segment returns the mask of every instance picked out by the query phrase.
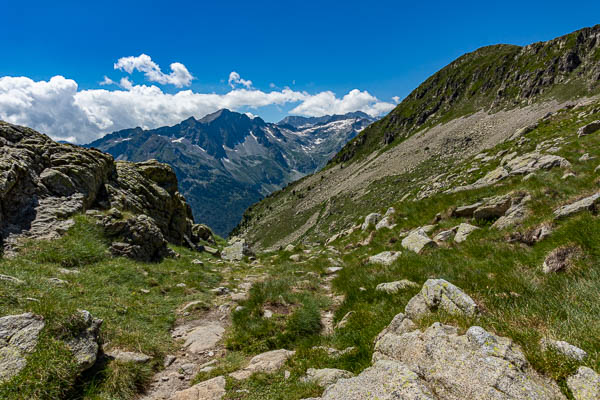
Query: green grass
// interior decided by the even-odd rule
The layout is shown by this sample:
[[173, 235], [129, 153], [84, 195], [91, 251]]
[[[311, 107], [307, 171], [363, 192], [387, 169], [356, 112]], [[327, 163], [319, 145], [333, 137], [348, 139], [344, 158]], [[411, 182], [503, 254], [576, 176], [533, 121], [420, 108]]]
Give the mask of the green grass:
[[[32, 312], [44, 317], [46, 325], [36, 351], [30, 358], [26, 369], [12, 380], [0, 385], [0, 399], [22, 399], [24, 392], [31, 399], [80, 398], [87, 399], [131, 399], [147, 383], [152, 371], [162, 366], [162, 358], [177, 347], [169, 333], [177, 316], [175, 310], [185, 302], [195, 300], [210, 300], [208, 289], [215, 286], [221, 277], [211, 271], [211, 257], [205, 254], [196, 253], [184, 248], [174, 247], [181, 257], [151, 264], [136, 262], [128, 259], [110, 257], [107, 252], [107, 241], [93, 223], [84, 216], [76, 218], [76, 225], [60, 240], [28, 242], [17, 258], [0, 260], [0, 273], [16, 277], [26, 282], [20, 286], [0, 280], [0, 316]], [[86, 373], [85, 378], [77, 380], [70, 354], [65, 347], [63, 339], [79, 326], [73, 318], [79, 309], [88, 310], [94, 317], [102, 319], [101, 336], [106, 351], [114, 348], [145, 353], [155, 358], [149, 366], [139, 366], [119, 363], [114, 361]], [[54, 277], [67, 281], [67, 285], [56, 285], [47, 280]], [[76, 268], [79, 274], [62, 274], [60, 268]], [[195, 257], [205, 260], [205, 267], [190, 263]], [[186, 288], [177, 287], [177, 283], [186, 283]]]

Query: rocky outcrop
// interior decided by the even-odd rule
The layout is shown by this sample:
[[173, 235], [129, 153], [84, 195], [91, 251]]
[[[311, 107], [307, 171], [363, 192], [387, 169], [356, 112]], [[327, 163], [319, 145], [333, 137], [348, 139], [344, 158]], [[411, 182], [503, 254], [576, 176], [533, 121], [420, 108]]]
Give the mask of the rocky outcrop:
[[363, 231], [367, 230], [368, 228], [375, 225], [380, 221], [382, 217], [381, 214], [377, 213], [372, 213], [368, 215], [367, 215], [361, 227]]
[[31, 129], [0, 122], [0, 235], [3, 247], [10, 253], [16, 249], [21, 238], [50, 239], [57, 238], [73, 225], [72, 215], [90, 210], [107, 210], [111, 207], [137, 215], [146, 214], [159, 229], [165, 239], [175, 244], [193, 246], [193, 240], [200, 236], [200, 231], [192, 232], [193, 222], [191, 210], [177, 190], [177, 179], [171, 167], [153, 160], [141, 163], [115, 162], [112, 157], [97, 150], [57, 143]]
[[471, 326], [464, 335], [459, 335], [456, 327], [435, 323], [424, 331], [416, 330], [398, 333], [390, 331], [377, 341], [373, 358], [376, 365], [382, 361], [397, 364], [398, 369], [404, 369], [415, 374], [410, 387], [420, 384], [423, 389], [429, 389], [428, 397], [410, 397], [409, 393], [403, 396], [401, 388], [394, 388], [401, 396], [392, 397], [390, 392], [380, 398], [397, 398], [466, 399], [564, 399], [557, 385], [541, 376], [530, 366], [520, 348], [509, 339], [495, 335], [477, 326]]
[[0, 382], [7, 380], [18, 374], [26, 366], [26, 357], [35, 350], [38, 342], [38, 338], [41, 331], [45, 325], [43, 318], [30, 313], [26, 313], [19, 315], [11, 315], [0, 318]]

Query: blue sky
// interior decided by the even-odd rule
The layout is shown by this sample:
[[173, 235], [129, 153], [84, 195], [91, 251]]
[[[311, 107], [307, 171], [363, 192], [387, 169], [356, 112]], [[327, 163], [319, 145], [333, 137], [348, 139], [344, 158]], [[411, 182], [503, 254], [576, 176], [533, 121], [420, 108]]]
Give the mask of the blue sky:
[[[319, 2], [263, 1], [241, 2], [122, 1], [116, 2], [34, 1], [12, 2], [2, 0], [0, 32], [0, 119], [29, 124], [58, 138], [67, 138], [81, 142], [132, 124], [148, 127], [172, 122], [186, 114], [199, 116], [223, 104], [259, 115], [269, 121], [276, 121], [291, 112], [312, 115], [362, 108], [373, 114], [385, 114], [395, 103], [394, 96], [402, 98], [429, 76], [462, 54], [485, 45], [501, 43], [524, 44], [553, 38], [600, 22], [600, 1], [579, 1], [575, 7], [563, 2], [409, 2], [373, 1]], [[188, 90], [194, 93], [225, 95], [235, 90], [226, 101], [219, 97], [197, 98], [188, 105], [180, 94], [176, 99], [164, 96]], [[177, 80], [169, 66], [179, 62], [192, 79]], [[106, 93], [126, 91], [136, 86], [144, 89], [144, 94]], [[55, 93], [56, 98], [30, 98], [41, 91]], [[245, 81], [228, 82], [233, 70]], [[153, 109], [140, 106], [151, 103], [155, 94], [159, 100]], [[105, 76], [118, 84], [100, 86]], [[280, 96], [265, 96], [271, 92], [283, 93], [285, 87], [291, 92]], [[7, 77], [27, 77], [28, 81], [8, 81]], [[134, 58], [146, 54], [152, 64]], [[155, 74], [144, 76], [143, 65]], [[115, 69], [115, 64], [127, 57], [122, 63], [121, 69]], [[66, 81], [49, 80], [56, 76], [64, 77]], [[80, 109], [71, 109], [73, 101]], [[158, 116], [162, 111], [172, 116]], [[113, 105], [117, 110], [107, 111]]]

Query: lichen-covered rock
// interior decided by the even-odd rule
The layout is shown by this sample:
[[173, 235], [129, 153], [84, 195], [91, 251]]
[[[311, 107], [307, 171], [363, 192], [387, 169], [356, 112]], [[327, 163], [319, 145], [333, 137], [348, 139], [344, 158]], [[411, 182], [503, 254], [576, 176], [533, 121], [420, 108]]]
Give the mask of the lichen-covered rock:
[[590, 368], [582, 366], [580, 366], [576, 374], [567, 379], [567, 385], [571, 391], [575, 400], [595, 400], [600, 399], [600, 375]]
[[393, 224], [393, 220], [391, 216], [385, 216], [376, 224], [375, 228], [377, 231], [385, 228], [386, 229], [392, 229], [397, 225]]
[[[416, 330], [400, 334], [389, 332], [376, 343], [373, 359], [376, 365], [381, 362], [396, 363], [409, 371], [418, 372], [411, 384], [419, 384], [435, 393], [428, 398], [443, 400], [466, 399], [515, 399], [532, 400], [565, 399], [555, 383], [541, 376], [530, 366], [520, 348], [507, 338], [497, 336], [477, 326], [473, 326], [463, 335], [459, 335], [455, 327], [435, 323], [424, 331]], [[386, 392], [379, 394], [380, 398], [412, 398], [403, 396], [400, 388], [391, 388]], [[396, 397], [391, 394], [395, 390]]]
[[411, 318], [417, 318], [430, 312], [440, 309], [451, 314], [460, 314], [468, 316], [475, 316], [479, 311], [478, 307], [471, 297], [466, 294], [456, 286], [442, 279], [428, 279], [424, 284], [420, 292], [409, 301], [405, 309], [407, 316]]
[[354, 376], [354, 374], [348, 371], [333, 368], [329, 368], [319, 369], [310, 368], [306, 371], [306, 375], [301, 381], [307, 382], [311, 382], [325, 388], [335, 383], [341, 379], [346, 379], [350, 378]]
[[45, 325], [43, 318], [30, 313], [7, 316], [0, 318], [0, 382], [7, 380], [18, 374], [26, 366], [26, 357], [35, 350], [38, 342], [38, 338], [41, 331]]
[[419, 254], [426, 248], [432, 248], [437, 247], [437, 244], [427, 236], [426, 232], [422, 229], [417, 229], [412, 232], [402, 240], [401, 245], [405, 248]]
[[71, 351], [78, 366], [80, 371], [86, 370], [95, 364], [100, 346], [99, 342], [100, 328], [103, 322], [101, 319], [94, 318], [87, 310], [80, 310], [76, 317], [80, 322], [79, 326], [80, 330], [74, 333], [74, 336], [65, 342]]
[[400, 256], [402, 252], [396, 251], [385, 251], [372, 256], [368, 258], [369, 263], [372, 263], [386, 265], [388, 266], [394, 263]]
[[408, 400], [436, 400], [436, 398], [417, 374], [401, 363], [387, 360], [380, 360], [357, 376], [349, 379], [341, 379], [335, 384], [328, 387], [320, 399], [325, 400], [393, 400], [397, 399]]

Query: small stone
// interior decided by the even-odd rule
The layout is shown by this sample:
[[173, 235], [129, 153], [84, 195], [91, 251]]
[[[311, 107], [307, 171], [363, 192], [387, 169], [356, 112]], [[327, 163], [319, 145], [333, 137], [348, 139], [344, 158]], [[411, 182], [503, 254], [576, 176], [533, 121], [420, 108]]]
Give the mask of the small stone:
[[263, 317], [267, 319], [269, 319], [273, 317], [273, 312], [271, 310], [265, 309], [263, 312]]
[[541, 338], [540, 344], [543, 350], [552, 350], [562, 354], [567, 357], [573, 360], [581, 362], [587, 357], [587, 353], [583, 350], [565, 341], [559, 341], [545, 338]]
[[176, 286], [176, 287], [183, 288], [187, 286], [185, 283], [178, 283]]
[[145, 294], [149, 294], [150, 292], [150, 290], [146, 289], [140, 289], [140, 293], [141, 292]]
[[24, 284], [25, 282], [17, 278], [11, 276], [5, 275], [0, 274], [0, 280], [11, 282], [11, 283], [19, 285], [20, 284]]
[[106, 353], [107, 356], [121, 362], [141, 363], [145, 363], [153, 359], [152, 357], [141, 353], [131, 352], [118, 350], [114, 350]]
[[204, 264], [204, 262], [198, 259], [194, 259], [193, 261], [192, 259], [192, 264], [203, 266]]
[[226, 287], [218, 287], [211, 290], [210, 291], [218, 296], [221, 296], [229, 294], [230, 290]]
[[571, 172], [568, 172], [564, 174], [561, 178], [562, 180], [566, 180], [567, 179], [576, 177], [576, 175], [575, 174]]
[[396, 251], [385, 251], [376, 255], [369, 257], [368, 262], [371, 263], [380, 264], [388, 266], [394, 263], [400, 256], [402, 252]]
[[326, 270], [326, 275], [331, 275], [336, 273], [344, 269], [342, 268], [344, 267], [328, 267]]
[[172, 365], [175, 360], [176, 360], [176, 356], [171, 355], [167, 355], [165, 358], [164, 362], [163, 364], [164, 368], [168, 368], [171, 364]]
[[388, 294], [395, 294], [404, 289], [412, 287], [418, 287], [418, 284], [409, 280], [404, 279], [404, 280], [397, 281], [378, 284], [375, 291], [380, 291], [384, 292]]
[[291, 374], [292, 373], [288, 370], [285, 370], [284, 373], [284, 379], [286, 380], [290, 378]]
[[293, 254], [295, 255], [291, 255], [289, 258], [291, 261], [298, 262], [301, 260], [301, 255], [299, 254]]

